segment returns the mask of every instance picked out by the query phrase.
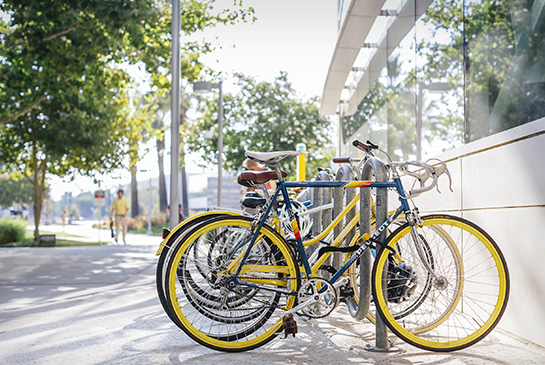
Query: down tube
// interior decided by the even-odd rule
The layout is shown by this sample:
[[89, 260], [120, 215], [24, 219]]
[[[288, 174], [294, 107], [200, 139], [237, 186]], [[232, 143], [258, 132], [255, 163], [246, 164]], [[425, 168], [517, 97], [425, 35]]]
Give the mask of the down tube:
[[401, 214], [402, 210], [401, 208], [398, 208], [379, 228], [374, 231], [369, 240], [363, 242], [359, 249], [355, 251], [352, 255], [342, 267], [330, 278], [329, 282], [332, 283], [336, 282], [337, 279], [344, 274], [344, 273], [369, 247], [371, 242], [377, 239], [380, 234]]

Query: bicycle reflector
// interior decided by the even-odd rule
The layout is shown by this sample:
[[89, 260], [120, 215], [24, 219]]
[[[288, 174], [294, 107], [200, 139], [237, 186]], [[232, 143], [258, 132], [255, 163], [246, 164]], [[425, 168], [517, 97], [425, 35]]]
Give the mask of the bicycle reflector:
[[162, 228], [162, 238], [165, 239], [171, 232], [170, 230], [166, 228]]

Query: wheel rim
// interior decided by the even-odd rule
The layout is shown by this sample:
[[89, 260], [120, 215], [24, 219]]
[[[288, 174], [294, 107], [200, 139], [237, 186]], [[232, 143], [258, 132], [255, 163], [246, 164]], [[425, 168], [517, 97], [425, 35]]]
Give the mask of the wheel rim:
[[[391, 306], [383, 295], [375, 296], [375, 300], [390, 329], [408, 342], [419, 347], [439, 351], [446, 351], [466, 347], [483, 338], [497, 324], [505, 308], [508, 295], [508, 273], [502, 256], [491, 238], [474, 225], [462, 219], [448, 216], [437, 216], [426, 219], [422, 228], [434, 234], [448, 235], [457, 249], [454, 255], [451, 251], [450, 256], [457, 256], [461, 261], [456, 285], [451, 288], [454, 292], [449, 302], [441, 308], [440, 315], [433, 319], [427, 319], [429, 326], [418, 325], [418, 316], [424, 318], [422, 313], [410, 314], [403, 318], [397, 320], [391, 312]], [[425, 302], [415, 312], [429, 311], [433, 304], [438, 308], [442, 287], [437, 282]], [[399, 244], [407, 234], [408, 226], [403, 229], [396, 231], [389, 241], [389, 245]], [[375, 270], [373, 279], [375, 294], [384, 289], [383, 276]], [[384, 267], [387, 254], [382, 254], [375, 267]], [[438, 260], [442, 258], [437, 254]]]
[[[177, 297], [181, 291], [176, 268], [168, 271], [169, 299], [172, 304], [174, 311], [184, 330], [197, 341], [208, 346], [228, 350], [237, 350], [250, 348], [258, 345], [275, 335], [281, 325], [280, 317], [283, 312], [293, 306], [296, 298], [292, 295], [286, 297], [279, 308], [273, 308], [271, 313], [264, 309], [263, 316], [249, 320], [251, 322], [248, 326], [255, 326], [250, 330], [245, 330], [242, 324], [239, 328], [232, 324], [220, 324], [216, 321], [212, 321], [204, 315], [188, 307], [191, 303], [185, 303]], [[224, 228], [235, 225], [251, 231], [251, 222], [244, 219], [222, 219], [216, 222], [206, 224], [191, 235], [182, 246], [173, 259], [174, 263], [179, 263], [184, 259], [183, 255], [189, 251], [195, 239], [207, 231]], [[279, 251], [279, 256], [292, 258], [289, 249], [275, 233], [264, 227], [266, 236]], [[278, 284], [278, 275], [283, 275], [289, 278], [297, 278], [298, 273], [292, 260], [285, 268], [286, 274], [277, 274], [268, 281]], [[286, 279], [286, 289], [296, 293], [298, 285], [297, 280]], [[251, 275], [251, 268], [245, 270], [245, 276]], [[205, 324], [198, 324], [198, 320], [210, 322]], [[254, 263], [256, 270], [260, 269], [259, 264]], [[267, 273], [260, 273], [263, 278]], [[195, 273], [200, 272], [195, 267]], [[264, 323], [258, 323], [265, 318]], [[266, 328], [261, 328], [266, 323]]]

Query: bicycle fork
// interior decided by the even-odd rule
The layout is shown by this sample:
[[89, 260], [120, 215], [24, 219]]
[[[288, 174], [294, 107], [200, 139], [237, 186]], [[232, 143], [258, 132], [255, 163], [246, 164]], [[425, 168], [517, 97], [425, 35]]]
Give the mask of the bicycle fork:
[[410, 225], [411, 231], [411, 236], [419, 258], [423, 264], [428, 273], [429, 273], [433, 276], [435, 280], [434, 282], [437, 287], [441, 287], [444, 286], [446, 280], [443, 276], [439, 276], [432, 267], [428, 259], [430, 252], [427, 256], [424, 250], [424, 245], [422, 241], [425, 239], [417, 234], [417, 228], [421, 223], [419, 218], [415, 217], [412, 212], [407, 218]]

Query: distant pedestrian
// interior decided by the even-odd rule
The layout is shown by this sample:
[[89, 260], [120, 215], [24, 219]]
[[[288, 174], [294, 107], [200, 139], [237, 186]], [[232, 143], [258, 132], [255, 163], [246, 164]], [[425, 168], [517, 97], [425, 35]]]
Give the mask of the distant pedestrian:
[[128, 227], [127, 217], [130, 207], [128, 200], [123, 196], [123, 190], [119, 189], [118, 192], [118, 198], [113, 201], [110, 218], [111, 220], [115, 213], [116, 232], [115, 230], [115, 242], [118, 242], [119, 233], [121, 230], [123, 242], [126, 246], [126, 242], [125, 240]]

